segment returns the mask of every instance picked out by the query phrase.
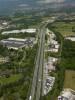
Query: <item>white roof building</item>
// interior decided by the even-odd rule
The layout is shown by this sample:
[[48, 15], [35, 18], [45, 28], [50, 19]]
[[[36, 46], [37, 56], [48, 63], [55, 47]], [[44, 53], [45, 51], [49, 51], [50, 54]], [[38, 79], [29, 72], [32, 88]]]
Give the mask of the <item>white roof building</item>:
[[66, 89], [63, 91], [62, 92], [60, 96], [58, 96], [58, 100], [75, 100], [75, 93], [73, 95], [74, 90], [73, 92], [71, 89]]
[[49, 57], [48, 59], [47, 68], [50, 72], [51, 71], [55, 70], [55, 66], [54, 63], [56, 63], [58, 59], [53, 57]]
[[58, 51], [58, 49], [52, 48], [44, 51], [47, 52], [53, 52], [57, 53]]
[[58, 41], [51, 39], [50, 43], [51, 41], [51, 44], [57, 45], [58, 43]]
[[58, 49], [59, 49], [59, 44], [55, 45], [55, 48]]
[[7, 35], [5, 34], [10, 34], [17, 33], [15, 34], [20, 33], [26, 33], [24, 32], [31, 33], [35, 33], [36, 31], [36, 29], [20, 29], [22, 30], [17, 30], [5, 31], [0, 34]]
[[52, 89], [55, 81], [55, 77], [49, 76], [47, 76], [45, 83], [43, 94], [44, 95], [48, 94]]
[[75, 37], [66, 37], [65, 39], [73, 41], [75, 41]]
[[6, 22], [1, 23], [4, 25], [8, 25], [8, 23]]
[[70, 91], [66, 91], [62, 93], [63, 100], [64, 99], [70, 100], [72, 96], [72, 93]]
[[54, 57], [50, 57], [48, 58], [49, 62], [52, 62], [53, 63], [57, 61], [58, 59]]

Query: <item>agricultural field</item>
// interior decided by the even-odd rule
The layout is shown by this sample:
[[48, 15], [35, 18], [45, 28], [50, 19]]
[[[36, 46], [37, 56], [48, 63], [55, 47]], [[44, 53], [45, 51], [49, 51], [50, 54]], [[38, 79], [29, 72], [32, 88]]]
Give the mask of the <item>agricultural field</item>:
[[65, 74], [64, 87], [65, 88], [70, 88], [74, 90], [75, 90], [75, 71], [71, 70], [67, 70], [66, 69]]
[[60, 32], [64, 37], [71, 35], [75, 35], [75, 30], [74, 32], [75, 28], [75, 22], [64, 22], [60, 21], [62, 22], [56, 22], [52, 24], [52, 26], [56, 32]]

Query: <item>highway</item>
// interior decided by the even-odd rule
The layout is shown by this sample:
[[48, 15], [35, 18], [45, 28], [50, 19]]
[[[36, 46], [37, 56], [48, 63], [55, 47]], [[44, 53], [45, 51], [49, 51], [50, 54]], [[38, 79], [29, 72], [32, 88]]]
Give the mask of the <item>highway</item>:
[[[32, 86], [31, 86], [30, 96], [29, 96], [28, 100], [40, 100], [40, 97], [42, 93], [42, 81], [43, 79], [42, 78], [43, 78], [43, 64], [44, 64], [44, 46], [45, 46], [45, 33], [46, 33], [46, 27], [48, 23], [50, 23], [50, 22], [44, 22], [43, 24], [41, 24], [38, 34], [39, 34], [39, 48], [38, 48], [37, 58], [36, 57], [35, 70], [34, 70], [33, 80], [32, 80]], [[51, 22], [52, 23], [52, 22]]]
[[42, 77], [43, 73], [43, 69], [44, 59], [44, 51], [45, 41], [45, 37], [46, 29], [44, 25], [41, 31], [42, 37], [41, 41], [42, 39], [41, 45], [40, 58], [39, 64], [38, 75], [37, 80], [36, 93], [35, 92], [36, 96], [35, 94], [35, 100], [40, 100], [40, 98], [42, 90], [42, 81], [43, 75]]

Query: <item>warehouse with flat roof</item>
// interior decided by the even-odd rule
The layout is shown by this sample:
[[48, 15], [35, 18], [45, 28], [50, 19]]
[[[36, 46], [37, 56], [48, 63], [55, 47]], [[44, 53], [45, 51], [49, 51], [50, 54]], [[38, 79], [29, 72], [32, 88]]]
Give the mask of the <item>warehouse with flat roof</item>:
[[15, 34], [22, 33], [35, 33], [36, 31], [36, 29], [22, 29], [20, 30], [14, 30], [8, 31], [4, 31], [0, 34], [5, 35], [12, 34], [17, 33]]
[[1, 39], [0, 44], [8, 48], [9, 49], [16, 49], [17, 51], [17, 49], [29, 46], [29, 47], [33, 46], [33, 39], [28, 38], [26, 39], [21, 39], [13, 38], [9, 38], [7, 39], [2, 40]]

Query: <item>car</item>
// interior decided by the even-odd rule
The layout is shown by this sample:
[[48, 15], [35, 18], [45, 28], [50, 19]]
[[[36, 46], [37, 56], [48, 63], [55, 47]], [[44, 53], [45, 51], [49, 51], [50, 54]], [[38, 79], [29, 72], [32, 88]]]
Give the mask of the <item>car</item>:
[[30, 96], [29, 99], [30, 100], [33, 98]]
[[39, 79], [39, 82], [41, 82], [41, 79]]

